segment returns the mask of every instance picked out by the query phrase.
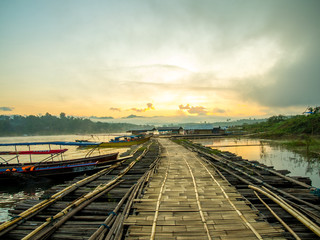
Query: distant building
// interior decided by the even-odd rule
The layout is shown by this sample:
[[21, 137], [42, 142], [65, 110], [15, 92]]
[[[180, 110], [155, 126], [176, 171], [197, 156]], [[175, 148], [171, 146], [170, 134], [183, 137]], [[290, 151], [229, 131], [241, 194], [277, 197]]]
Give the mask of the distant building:
[[181, 127], [158, 127], [157, 129], [160, 135], [173, 134], [184, 134], [184, 129]]
[[214, 127], [211, 125], [196, 125], [198, 126], [193, 126], [185, 128], [185, 132], [188, 134], [215, 134], [220, 135], [225, 133], [225, 130], [220, 127]]
[[157, 132], [156, 128], [151, 128], [153, 129], [142, 129], [128, 130], [127, 132], [132, 134], [133, 135], [148, 134], [155, 134], [156, 130]]

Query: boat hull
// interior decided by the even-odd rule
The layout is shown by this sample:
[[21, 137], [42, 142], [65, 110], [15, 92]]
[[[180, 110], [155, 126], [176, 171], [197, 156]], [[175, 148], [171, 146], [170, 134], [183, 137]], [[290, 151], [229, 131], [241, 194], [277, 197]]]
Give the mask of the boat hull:
[[135, 145], [142, 144], [146, 142], [150, 139], [150, 137], [146, 137], [146, 138], [136, 140], [120, 142], [104, 142], [99, 145], [99, 147], [108, 148], [112, 148], [125, 147], [129, 147]]
[[107, 166], [114, 162], [118, 161], [118, 153], [119, 152], [115, 153], [79, 159], [60, 161], [50, 162], [35, 164], [0, 164], [0, 181], [17, 180], [21, 180], [21, 179], [45, 177], [54, 178], [58, 177], [76, 175], [84, 173], [91, 172], [98, 170]]

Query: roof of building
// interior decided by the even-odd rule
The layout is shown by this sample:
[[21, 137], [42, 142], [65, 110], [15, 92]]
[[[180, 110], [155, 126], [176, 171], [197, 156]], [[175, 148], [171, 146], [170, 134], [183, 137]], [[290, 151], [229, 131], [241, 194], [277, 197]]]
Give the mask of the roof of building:
[[186, 130], [211, 130], [215, 127], [212, 125], [195, 125], [191, 126], [185, 127]]
[[157, 129], [155, 128], [151, 128], [153, 129], [137, 129], [129, 130], [126, 132], [144, 132], [153, 131]]
[[160, 131], [177, 131], [184, 128], [180, 127], [158, 127], [157, 130]]

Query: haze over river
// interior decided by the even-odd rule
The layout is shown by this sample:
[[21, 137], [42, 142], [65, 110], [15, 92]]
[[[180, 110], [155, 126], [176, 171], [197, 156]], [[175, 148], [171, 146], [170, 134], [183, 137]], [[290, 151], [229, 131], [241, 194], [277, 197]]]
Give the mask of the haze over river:
[[192, 141], [206, 146], [210, 146], [215, 149], [218, 149], [222, 151], [228, 151], [240, 156], [244, 159], [251, 160], [251, 161], [255, 160], [268, 166], [274, 166], [274, 169], [279, 170], [289, 170], [290, 172], [287, 176], [296, 176], [309, 177], [311, 180], [314, 187], [320, 188], [320, 158], [307, 157], [297, 153], [295, 153], [269, 140], [258, 139], [238, 138], [213, 138], [209, 139], [199, 139]]

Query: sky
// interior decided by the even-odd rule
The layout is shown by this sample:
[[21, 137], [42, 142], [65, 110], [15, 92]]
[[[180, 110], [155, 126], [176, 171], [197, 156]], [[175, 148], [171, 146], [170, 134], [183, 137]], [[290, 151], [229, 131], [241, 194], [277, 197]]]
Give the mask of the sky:
[[189, 0], [58, 0], [53, 1], [33, 0], [0, 0], [0, 115], [41, 115], [47, 113], [58, 115], [62, 112], [74, 116], [112, 117], [113, 121], [157, 119], [161, 121], [205, 121], [209, 122], [226, 119], [261, 118], [282, 114], [286, 115], [301, 114], [307, 107], [320, 105], [320, 50], [319, 46], [320, 32], [320, 0], [270, 0], [266, 1], [250, 0], [201, 0], [197, 1]]

